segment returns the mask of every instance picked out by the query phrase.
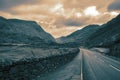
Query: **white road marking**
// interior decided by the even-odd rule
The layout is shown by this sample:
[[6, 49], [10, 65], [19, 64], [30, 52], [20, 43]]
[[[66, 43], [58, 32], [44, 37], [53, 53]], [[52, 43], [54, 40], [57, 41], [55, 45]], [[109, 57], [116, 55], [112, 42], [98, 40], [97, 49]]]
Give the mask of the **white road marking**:
[[81, 80], [83, 80], [83, 73], [81, 73]]
[[82, 66], [83, 62], [82, 64], [82, 51], [81, 53], [81, 75], [80, 76], [81, 80], [83, 80], [83, 71], [82, 68], [83, 70]]
[[116, 70], [120, 72], [120, 69], [117, 68], [110, 64], [110, 68], [111, 67]]

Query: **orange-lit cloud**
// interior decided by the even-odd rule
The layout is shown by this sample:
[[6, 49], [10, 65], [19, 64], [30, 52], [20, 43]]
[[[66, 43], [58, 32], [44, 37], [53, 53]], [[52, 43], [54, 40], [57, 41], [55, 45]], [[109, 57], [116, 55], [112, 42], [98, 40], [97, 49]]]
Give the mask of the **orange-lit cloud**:
[[101, 13], [96, 9], [96, 6], [91, 6], [89, 7], [84, 10], [84, 14], [87, 16], [97, 16]]
[[[102, 24], [106, 22], [119, 14], [120, 10], [118, 9], [120, 9], [118, 4], [119, 0], [82, 0], [45, 0], [0, 0], [0, 16], [3, 16], [7, 18], [15, 18], [29, 20], [34, 20], [38, 22], [47, 32], [51, 33], [54, 37], [58, 37], [66, 35], [71, 33], [76, 30], [89, 24]], [[114, 5], [117, 4], [117, 7]]]

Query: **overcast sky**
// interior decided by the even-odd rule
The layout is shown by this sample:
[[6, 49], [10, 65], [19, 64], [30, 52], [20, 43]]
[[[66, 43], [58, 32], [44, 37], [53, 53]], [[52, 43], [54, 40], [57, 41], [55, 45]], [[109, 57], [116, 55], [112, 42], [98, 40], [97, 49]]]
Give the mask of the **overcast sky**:
[[85, 26], [91, 24], [102, 24], [117, 16], [120, 12], [120, 0], [0, 0], [0, 16], [3, 16], [7, 18], [16, 18], [28, 20], [33, 20], [38, 22], [47, 32], [51, 33], [54, 37], [58, 37], [67, 35], [78, 29], [80, 29]]

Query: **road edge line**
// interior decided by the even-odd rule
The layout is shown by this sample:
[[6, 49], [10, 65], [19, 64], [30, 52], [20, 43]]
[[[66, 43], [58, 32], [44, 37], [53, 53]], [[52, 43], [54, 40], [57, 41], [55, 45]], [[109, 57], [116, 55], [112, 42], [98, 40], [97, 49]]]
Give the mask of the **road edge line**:
[[81, 51], [81, 75], [80, 76], [81, 80], [83, 80], [83, 60], [82, 62], [83, 57], [83, 53]]

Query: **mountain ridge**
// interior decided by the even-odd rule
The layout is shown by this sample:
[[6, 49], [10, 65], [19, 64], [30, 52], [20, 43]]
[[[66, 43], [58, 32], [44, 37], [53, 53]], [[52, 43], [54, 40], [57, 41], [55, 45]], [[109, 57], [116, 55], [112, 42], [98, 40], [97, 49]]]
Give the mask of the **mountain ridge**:
[[[1, 28], [0, 32], [2, 37], [0, 41], [0, 43], [31, 43], [31, 41], [34, 43], [34, 38], [39, 39], [37, 40], [39, 43], [39, 40], [44, 42], [47, 43], [51, 42], [55, 42], [55, 39], [52, 37], [53, 36], [43, 30], [41, 26], [36, 23], [35, 21], [31, 21], [16, 19], [7, 19], [3, 17], [0, 17], [0, 30]], [[32, 40], [30, 40], [31, 38]]]
[[98, 25], [94, 25], [96, 24], [92, 25], [89, 25], [85, 27], [80, 30], [78, 30], [69, 35], [65, 37], [61, 37], [57, 39], [57, 42], [60, 43], [71, 43], [69, 42], [76, 43], [83, 44], [84, 42], [88, 37], [89, 36], [98, 29], [101, 27]]

